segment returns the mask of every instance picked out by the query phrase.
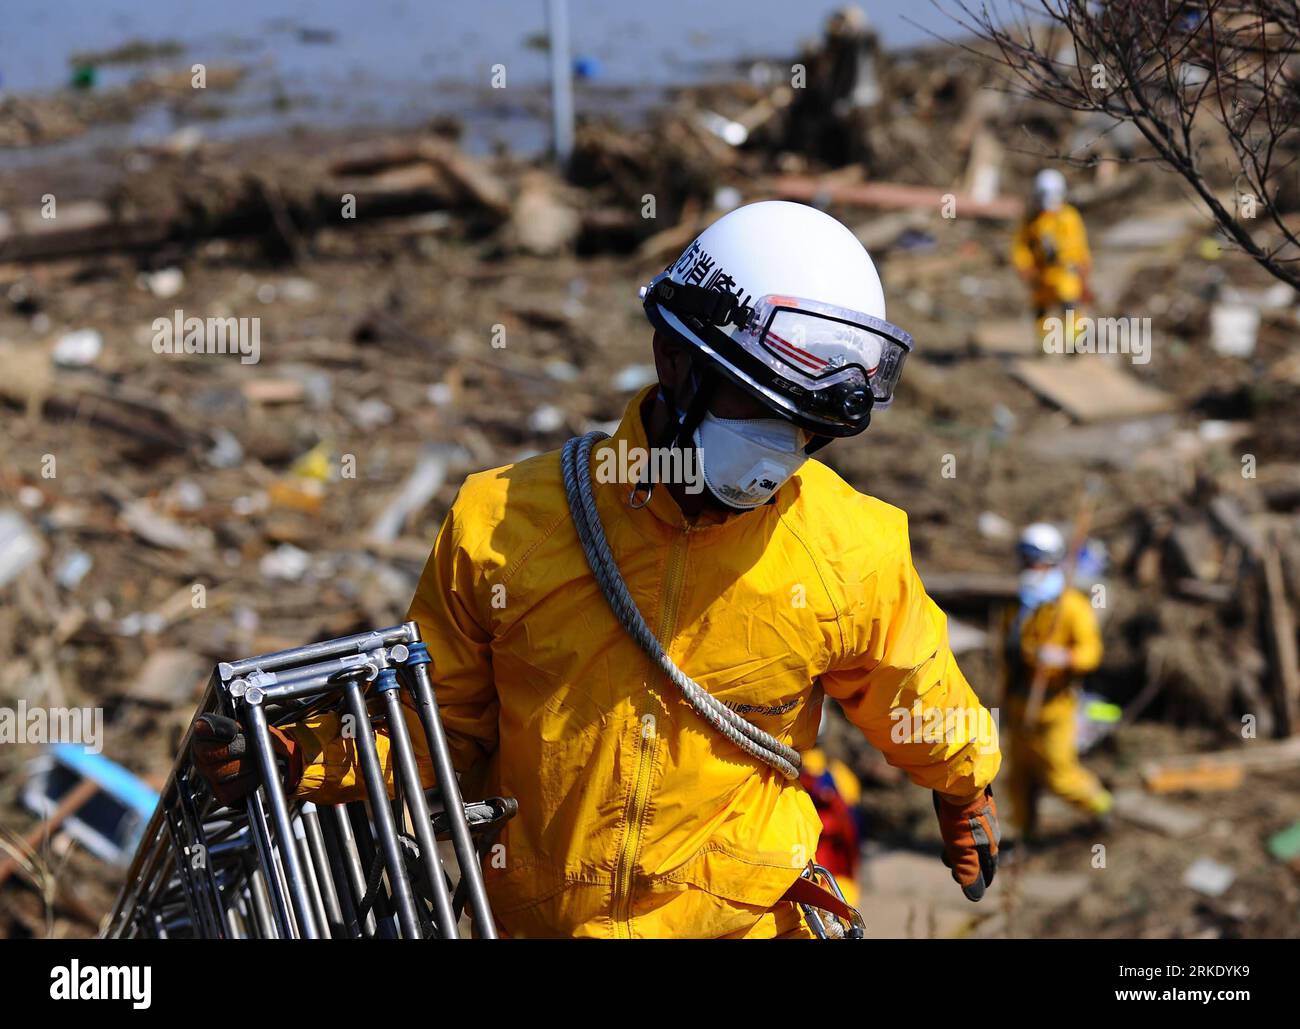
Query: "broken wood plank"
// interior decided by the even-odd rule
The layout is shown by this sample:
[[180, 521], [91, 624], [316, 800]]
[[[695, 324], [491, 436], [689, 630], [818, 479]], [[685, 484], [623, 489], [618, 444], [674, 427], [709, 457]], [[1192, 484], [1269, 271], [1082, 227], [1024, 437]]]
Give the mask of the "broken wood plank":
[[1297, 655], [1295, 622], [1286, 594], [1279, 547], [1271, 540], [1263, 556], [1264, 586], [1263, 593], [1265, 618], [1276, 697], [1284, 734], [1294, 735], [1300, 727], [1300, 659]]
[[1213, 522], [1224, 532], [1243, 547], [1250, 555], [1257, 558], [1263, 554], [1265, 549], [1261, 536], [1248, 521], [1237, 499], [1229, 495], [1222, 494], [1213, 498], [1208, 505], [1208, 512]]
[[266, 405], [297, 403], [304, 399], [305, 387], [302, 380], [284, 377], [280, 378], [266, 377], [244, 381], [240, 386], [240, 390], [245, 399], [251, 402]]
[[1034, 322], [1025, 318], [982, 320], [973, 329], [970, 339], [970, 345], [978, 354], [1002, 356], [1026, 356], [1043, 352], [1042, 339]]
[[986, 602], [993, 601], [1009, 601], [1017, 598], [1019, 587], [1018, 578], [1015, 574], [971, 572], [941, 573], [922, 573], [921, 577], [928, 594], [937, 600]]
[[35, 854], [43, 848], [66, 820], [74, 814], [99, 792], [99, 784], [92, 779], [83, 779], [60, 799], [53, 812], [21, 840], [21, 850], [17, 853], [12, 853], [0, 863], [0, 886], [15, 872], [25, 866], [27, 854]]
[[954, 617], [948, 616], [947, 623], [949, 647], [954, 655], [960, 655], [967, 652], [984, 650], [989, 646], [990, 640], [989, 634], [984, 630]]
[[1212, 778], [1210, 770], [1235, 768], [1243, 771], [1274, 771], [1300, 767], [1300, 736], [1282, 741], [1252, 740], [1240, 747], [1228, 750], [1163, 758], [1145, 762], [1139, 770], [1143, 780], [1151, 789], [1153, 784], [1174, 783], [1178, 773], [1204, 776], [1208, 782]]
[[502, 221], [508, 218], [511, 212], [511, 204], [504, 183], [481, 163], [467, 156], [455, 146], [432, 140], [421, 142], [418, 148], [421, 157], [449, 178], [466, 199]]
[[828, 204], [890, 210], [920, 209], [941, 212], [946, 204], [953, 205], [958, 216], [995, 220], [1015, 220], [1022, 216], [1024, 209], [1023, 201], [1016, 197], [1000, 196], [983, 201], [967, 193], [958, 193], [944, 188], [884, 182], [841, 184], [810, 176], [782, 176], [768, 184], [769, 192], [784, 198], [821, 206]]
[[[184, 426], [158, 402], [120, 384], [53, 370], [43, 354], [33, 361], [31, 349], [0, 343], [0, 363], [5, 365], [6, 375], [0, 379], [0, 402], [23, 408], [30, 420], [36, 418], [84, 420], [121, 434], [145, 446], [160, 450], [185, 452], [203, 444], [203, 435]], [[5, 363], [10, 354], [17, 355], [12, 363]]]
[[1200, 765], [1185, 769], [1163, 768], [1157, 769], [1144, 781], [1149, 792], [1158, 793], [1183, 792], [1215, 792], [1235, 789], [1244, 781], [1245, 771], [1240, 765]]
[[1185, 578], [1179, 578], [1175, 583], [1176, 590], [1180, 596], [1190, 599], [1223, 605], [1231, 603], [1236, 598], [1236, 590], [1234, 584], [1223, 582], [1203, 582], [1197, 579]]
[[125, 695], [132, 701], [142, 701], [167, 707], [191, 705], [195, 702], [211, 666], [200, 656], [191, 651], [177, 648], [165, 648], [149, 654]]
[[1139, 417], [1171, 411], [1177, 399], [1162, 390], [1146, 385], [1103, 359], [1080, 360], [1081, 354], [1069, 359], [1059, 358], [1020, 359], [1012, 363], [1011, 374], [1043, 399], [1064, 411], [1077, 421], [1086, 422]]
[[1115, 793], [1114, 808], [1116, 815], [1136, 824], [1174, 838], [1182, 838], [1194, 835], [1204, 828], [1206, 820], [1200, 813], [1157, 800], [1140, 790], [1120, 790]]
[[60, 202], [57, 217], [48, 219], [28, 213], [0, 223], [0, 261], [41, 260], [72, 255], [145, 248], [160, 245], [171, 231], [169, 218], [153, 216], [119, 219], [101, 201], [88, 200]]

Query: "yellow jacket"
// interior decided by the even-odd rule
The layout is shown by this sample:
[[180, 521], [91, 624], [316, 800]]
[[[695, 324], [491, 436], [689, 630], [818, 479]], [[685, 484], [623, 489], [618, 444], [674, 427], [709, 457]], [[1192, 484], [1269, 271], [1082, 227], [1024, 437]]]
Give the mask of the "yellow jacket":
[[1076, 207], [1066, 204], [1054, 211], [1041, 211], [1023, 223], [1015, 236], [1012, 247], [1012, 262], [1020, 272], [1033, 272], [1034, 303], [1043, 308], [1064, 303], [1073, 304], [1081, 298], [1083, 284], [1080, 269], [1086, 270], [1092, 262], [1083, 221]]
[[[468, 477], [443, 524], [410, 609], [430, 649], [434, 685], [458, 770], [487, 793], [516, 796], [520, 811], [504, 832], [501, 859], [487, 861], [488, 892], [504, 936], [768, 936], [780, 928], [771, 911], [815, 851], [821, 825], [805, 790], [745, 755], [698, 717], [619, 625], [588, 568], [568, 512], [557, 451]], [[926, 594], [912, 564], [904, 512], [857, 492], [825, 466], [811, 459], [769, 504], [749, 513], [687, 520], [662, 485], [642, 510], [627, 506], [628, 485], [593, 482], [599, 513], [630, 592], [672, 659], [708, 690], [799, 751], [815, 746], [823, 688], [877, 747], [919, 785], [958, 796], [974, 795], [995, 776], [1001, 759], [995, 743], [899, 741], [893, 709], [983, 711], [948, 648], [945, 617]], [[337, 717], [325, 715], [296, 728], [307, 758], [299, 795], [329, 802], [357, 796], [359, 775], [351, 741], [339, 738]], [[647, 447], [640, 411], [653, 386], [634, 397], [611, 444]]]
[[[1094, 670], [1100, 665], [1103, 649], [1097, 619], [1088, 598], [1078, 589], [1066, 589], [1058, 600], [1041, 605], [1026, 615], [1020, 627], [1018, 648], [1020, 668], [1010, 670], [1014, 681], [1019, 682], [1021, 693], [1029, 688], [1037, 667], [1039, 650], [1046, 644], [1070, 649], [1070, 667], [1048, 671], [1045, 681], [1049, 690], [1068, 684], [1078, 677]], [[1009, 622], [1015, 615], [1015, 609], [1011, 609]]]

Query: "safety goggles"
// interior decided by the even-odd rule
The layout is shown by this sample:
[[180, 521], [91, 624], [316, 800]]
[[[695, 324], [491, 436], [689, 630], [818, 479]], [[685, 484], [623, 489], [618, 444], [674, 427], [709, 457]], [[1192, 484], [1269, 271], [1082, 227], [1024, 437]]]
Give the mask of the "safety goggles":
[[834, 437], [853, 436], [867, 427], [873, 407], [888, 407], [906, 356], [912, 349], [912, 336], [890, 323], [863, 313], [825, 303], [781, 295], [766, 295], [752, 305], [744, 304], [735, 294], [672, 282], [667, 271], [655, 277], [641, 293], [651, 323], [703, 349], [733, 380], [762, 396], [776, 410], [813, 434]]
[[907, 355], [913, 348], [912, 336], [893, 324], [870, 315], [818, 301], [769, 294], [753, 304], [751, 317], [741, 331], [742, 343], [774, 371], [800, 384], [813, 395], [825, 393], [827, 398], [852, 395], [846, 386], [867, 386], [875, 409], [890, 405]]

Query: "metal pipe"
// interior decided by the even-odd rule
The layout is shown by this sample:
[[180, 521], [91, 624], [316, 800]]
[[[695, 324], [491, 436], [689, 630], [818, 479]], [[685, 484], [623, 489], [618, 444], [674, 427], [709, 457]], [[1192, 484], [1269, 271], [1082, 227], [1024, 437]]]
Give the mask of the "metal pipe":
[[329, 918], [325, 906], [323, 891], [321, 885], [321, 877], [315, 865], [313, 853], [308, 843], [301, 815], [293, 820], [294, 840], [303, 868], [317, 928], [322, 938], [328, 939], [332, 937]]
[[484, 885], [481, 866], [464, 814], [463, 802], [449, 747], [440, 718], [426, 664], [414, 660], [405, 667], [413, 674], [415, 706], [425, 733], [438, 785], [447, 810], [451, 836], [462, 879], [467, 881], [470, 908], [478, 935], [483, 938], [493, 939], [497, 936]]
[[[188, 771], [179, 772], [177, 779], [180, 816], [195, 845], [201, 849], [200, 895], [208, 909], [219, 938], [224, 938], [225, 924], [222, 917], [223, 903], [211, 866], [211, 848], [195, 804]], [[189, 861], [189, 870], [193, 870], [193, 862]]]
[[[269, 834], [266, 824], [264, 808], [260, 791], [254, 790], [247, 799], [250, 823], [261, 868], [274, 873], [275, 866]], [[288, 939], [292, 938], [287, 904], [277, 881], [275, 893], [270, 899], [275, 924], [279, 938]], [[263, 877], [262, 887], [270, 894], [270, 882]]]
[[367, 869], [366, 884], [368, 890], [375, 876], [376, 863], [379, 867], [379, 876], [370, 909], [374, 913], [376, 937], [383, 939], [399, 939], [400, 934], [390, 891], [384, 869], [384, 857], [379, 848], [369, 800], [351, 802], [346, 807], [363, 869]]
[[181, 887], [185, 904], [189, 911], [193, 923], [200, 924], [202, 920], [199, 911], [199, 901], [187, 872], [184, 860], [187, 848], [180, 836], [176, 815], [169, 803], [164, 813], [168, 830], [176, 857], [173, 864], [176, 869], [178, 880]]
[[288, 889], [301, 936], [307, 939], [318, 939], [319, 935], [299, 853], [297, 848], [265, 714], [262, 708], [260, 691], [251, 687], [244, 696], [244, 708], [254, 749], [262, 774], [262, 788], [270, 801], [280, 856], [288, 883]]
[[279, 938], [287, 938], [287, 933], [280, 925], [277, 917], [273, 912], [263, 868], [253, 864], [249, 876], [254, 909], [262, 934], [262, 938], [272, 939]]
[[418, 939], [422, 935], [415, 909], [411, 887], [397, 840], [395, 823], [387, 802], [387, 787], [379, 761], [368, 712], [360, 684], [354, 680], [347, 680], [343, 688], [349, 711], [353, 715], [357, 728], [356, 745], [368, 793], [371, 799], [371, 810], [377, 838], [394, 896], [399, 922], [403, 936]]
[[[382, 866], [383, 858], [378, 849], [368, 801], [360, 800], [347, 803], [345, 810], [351, 833], [351, 841], [356, 851], [363, 873], [362, 878], [363, 886], [358, 898], [359, 905], [364, 898], [376, 861]], [[374, 936], [383, 939], [398, 939], [399, 935], [393, 906], [382, 872], [369, 910], [374, 916]]]
[[386, 704], [389, 735], [395, 760], [393, 764], [402, 784], [420, 851], [420, 859], [430, 886], [438, 935], [445, 939], [457, 939], [456, 921], [438, 852], [429, 811], [403, 712], [400, 691], [395, 671], [384, 668], [381, 672], [378, 688]]
[[324, 922], [329, 928], [330, 938], [342, 938], [346, 933], [343, 911], [335, 881], [342, 868], [336, 868], [326, 849], [317, 809], [313, 803], [303, 804], [300, 817], [306, 840], [318, 878], [324, 907]]
[[282, 668], [353, 652], [373, 650], [378, 647], [410, 642], [408, 622], [376, 631], [359, 633], [313, 644], [231, 662], [223, 662], [218, 667], [220, 678], [225, 682], [244, 674], [256, 671], [274, 672]]
[[364, 921], [358, 919], [358, 906], [363, 898], [365, 889], [365, 879], [347, 811], [343, 805], [336, 805], [331, 807], [321, 825], [332, 866], [337, 868], [335, 876], [339, 886], [340, 903], [349, 927], [356, 925], [356, 936], [374, 936], [376, 927], [373, 913], [367, 912]]
[[[384, 652], [384, 650], [354, 654], [276, 672], [255, 672], [232, 680], [232, 688], [240, 684], [245, 688], [257, 687], [262, 690], [265, 702], [277, 701], [311, 692], [324, 692], [330, 690], [337, 681], [335, 677], [341, 672], [373, 664]], [[373, 680], [377, 674], [377, 667], [370, 669], [368, 680]]]
[[553, 154], [561, 168], [566, 168], [572, 154], [574, 135], [574, 112], [567, 1], [563, 0], [547, 0], [552, 108]]

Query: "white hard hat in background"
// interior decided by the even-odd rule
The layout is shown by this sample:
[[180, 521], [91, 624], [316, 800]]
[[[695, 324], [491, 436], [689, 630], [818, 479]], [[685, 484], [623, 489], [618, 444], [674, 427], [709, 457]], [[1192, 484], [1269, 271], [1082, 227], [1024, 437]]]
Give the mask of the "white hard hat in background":
[[1039, 207], [1044, 210], [1057, 210], [1064, 201], [1067, 190], [1067, 184], [1064, 176], [1058, 169], [1042, 169], [1035, 177], [1034, 188], [1034, 196]]
[[1021, 533], [1017, 546], [1017, 552], [1025, 564], [1057, 564], [1065, 558], [1066, 542], [1062, 533], [1057, 527], [1049, 523], [1040, 522], [1028, 525]]

